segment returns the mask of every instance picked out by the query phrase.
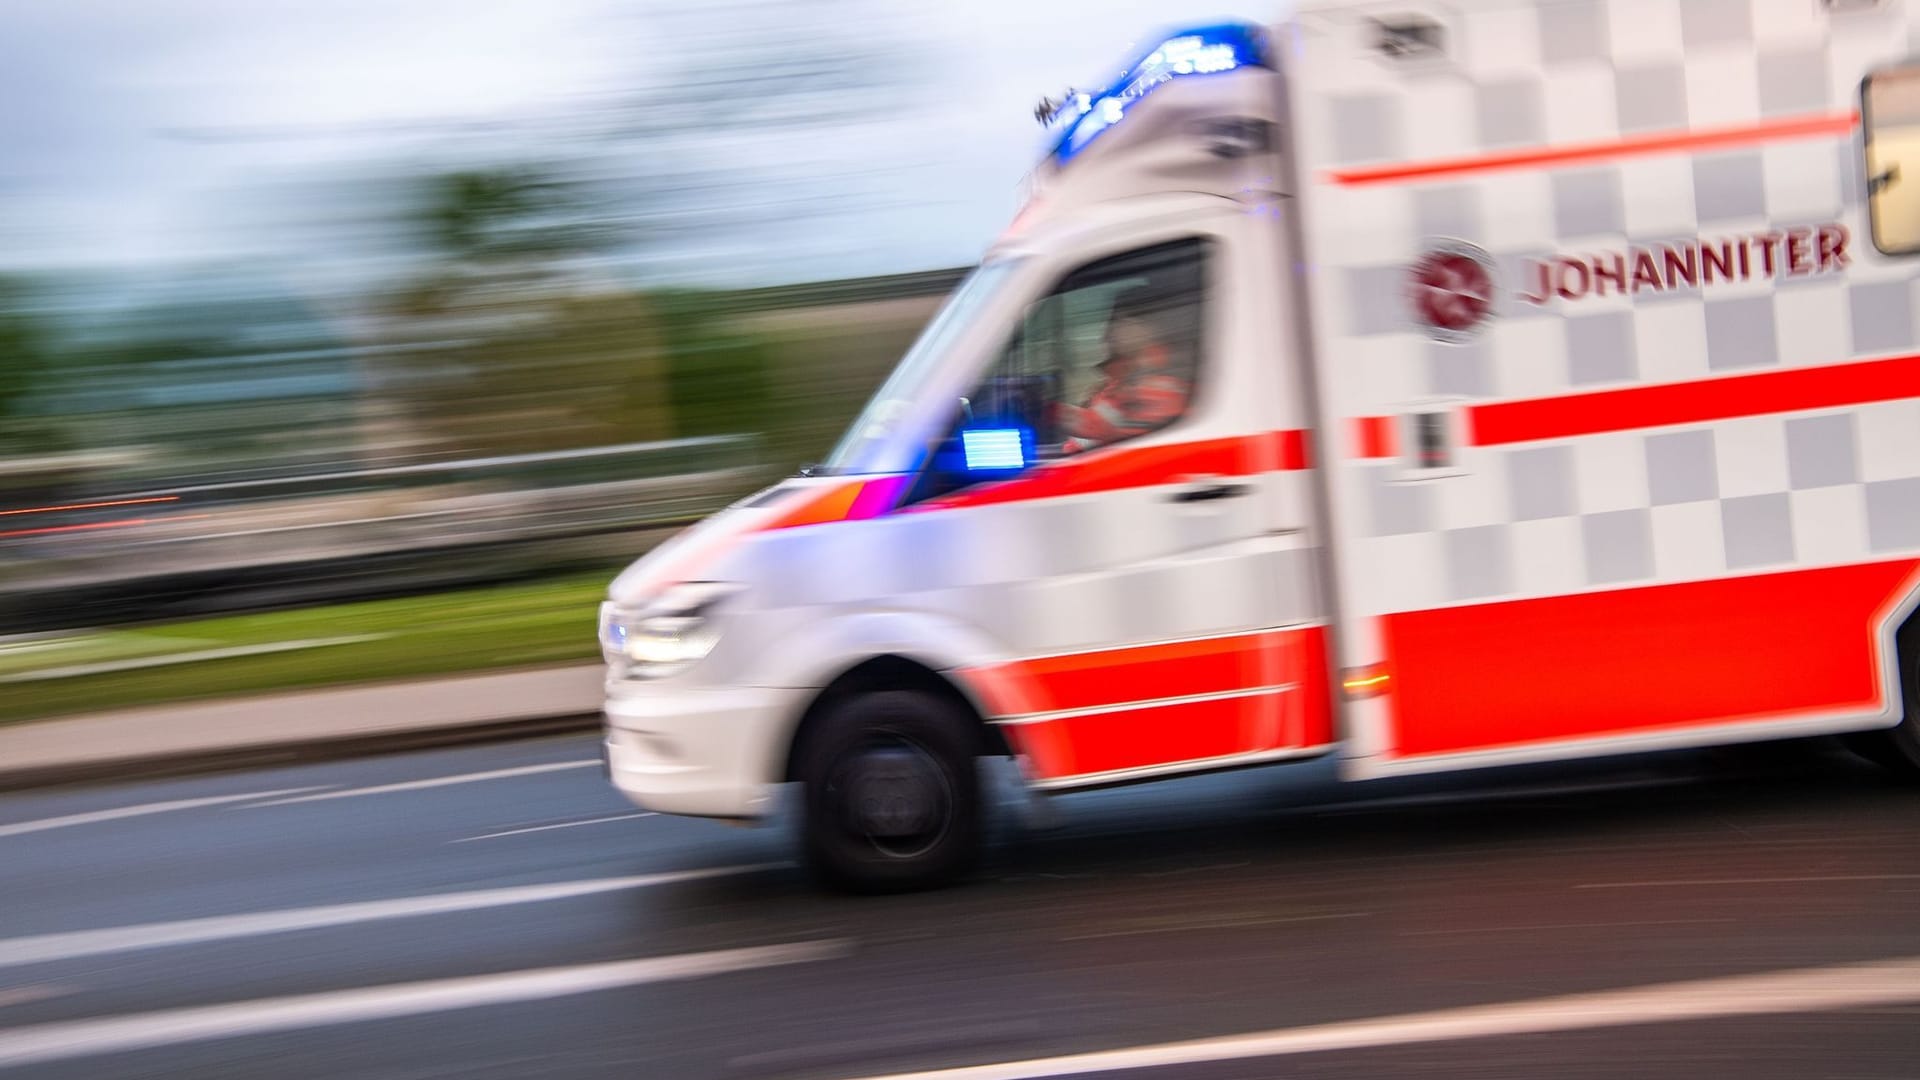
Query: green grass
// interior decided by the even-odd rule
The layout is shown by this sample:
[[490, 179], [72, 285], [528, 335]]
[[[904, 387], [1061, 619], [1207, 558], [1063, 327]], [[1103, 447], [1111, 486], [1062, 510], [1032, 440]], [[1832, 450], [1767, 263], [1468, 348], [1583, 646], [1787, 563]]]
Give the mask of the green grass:
[[[520, 666], [591, 660], [597, 657], [596, 610], [614, 573], [610, 570], [521, 584], [259, 614], [221, 617], [96, 632], [0, 646], [0, 702], [0, 722], [249, 693]], [[368, 639], [258, 655], [186, 661], [147, 668], [20, 681], [16, 676], [78, 666], [335, 638]]]

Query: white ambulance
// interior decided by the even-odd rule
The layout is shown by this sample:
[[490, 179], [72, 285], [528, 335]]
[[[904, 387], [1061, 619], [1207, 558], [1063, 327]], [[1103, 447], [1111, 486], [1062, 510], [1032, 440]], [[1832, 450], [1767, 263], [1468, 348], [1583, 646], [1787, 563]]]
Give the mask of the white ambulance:
[[952, 878], [977, 850], [982, 812], [976, 757], [1007, 754], [1033, 789], [1052, 792], [1333, 754], [1354, 779], [1841, 732], [1893, 767], [1920, 770], [1920, 454], [1920, 74], [1912, 15], [1899, 0], [1399, 0], [1314, 5], [1281, 26], [1212, 25], [1160, 37], [1106, 90], [1068, 96], [1027, 207], [909, 352], [823, 466], [744, 501], [662, 547], [617, 578], [604, 609], [606, 750], [613, 782], [642, 806], [678, 814], [755, 820], [784, 781], [801, 783], [805, 855], [830, 883], [903, 888]]

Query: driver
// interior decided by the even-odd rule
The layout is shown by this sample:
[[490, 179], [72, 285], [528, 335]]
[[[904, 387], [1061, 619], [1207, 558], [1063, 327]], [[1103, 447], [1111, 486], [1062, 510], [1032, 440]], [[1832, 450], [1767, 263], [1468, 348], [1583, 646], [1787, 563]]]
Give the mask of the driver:
[[1107, 356], [1096, 366], [1101, 377], [1084, 406], [1062, 405], [1059, 416], [1060, 431], [1067, 436], [1062, 452], [1070, 454], [1089, 450], [1158, 428], [1179, 417], [1186, 409], [1191, 390], [1189, 382], [1173, 370], [1172, 353], [1148, 321], [1138, 314], [1119, 314], [1110, 322], [1106, 338]]

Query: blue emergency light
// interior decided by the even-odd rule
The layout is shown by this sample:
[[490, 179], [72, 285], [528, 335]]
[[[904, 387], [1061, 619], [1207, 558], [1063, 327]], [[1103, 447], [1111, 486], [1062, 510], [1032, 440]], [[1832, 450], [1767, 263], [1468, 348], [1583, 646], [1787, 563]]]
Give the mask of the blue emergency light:
[[1162, 40], [1136, 62], [1111, 86], [1096, 93], [1077, 94], [1060, 110], [1067, 129], [1053, 151], [1056, 159], [1064, 163], [1104, 132], [1120, 122], [1129, 108], [1152, 90], [1176, 78], [1219, 73], [1250, 66], [1267, 66], [1263, 30], [1254, 24], [1227, 23], [1185, 31]]
[[966, 468], [970, 471], [1017, 471], [1023, 469], [1028, 462], [1027, 447], [1030, 433], [1016, 428], [1002, 429], [971, 429], [960, 432]]

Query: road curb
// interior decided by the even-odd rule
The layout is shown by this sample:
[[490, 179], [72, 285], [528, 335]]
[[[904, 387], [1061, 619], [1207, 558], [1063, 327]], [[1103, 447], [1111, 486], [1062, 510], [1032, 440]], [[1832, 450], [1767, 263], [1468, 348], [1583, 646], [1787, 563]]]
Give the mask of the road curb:
[[207, 750], [82, 761], [15, 769], [0, 766], [0, 791], [175, 777], [292, 765], [417, 750], [577, 733], [597, 729], [602, 722], [600, 713], [573, 713], [338, 736], [318, 737]]
[[0, 725], [0, 790], [172, 776], [280, 765], [593, 730], [599, 723], [604, 671], [598, 663], [578, 663], [213, 699]]

